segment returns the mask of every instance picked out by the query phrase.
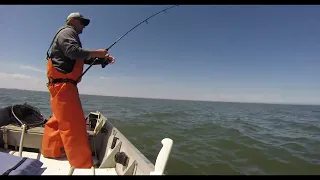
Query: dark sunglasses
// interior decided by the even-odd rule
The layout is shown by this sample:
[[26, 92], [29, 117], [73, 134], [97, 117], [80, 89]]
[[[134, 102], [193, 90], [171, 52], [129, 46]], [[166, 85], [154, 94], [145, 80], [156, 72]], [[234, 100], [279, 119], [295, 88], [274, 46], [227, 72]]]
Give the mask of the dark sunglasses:
[[85, 23], [83, 19], [81, 18], [74, 18], [76, 19], [83, 25], [85, 25]]

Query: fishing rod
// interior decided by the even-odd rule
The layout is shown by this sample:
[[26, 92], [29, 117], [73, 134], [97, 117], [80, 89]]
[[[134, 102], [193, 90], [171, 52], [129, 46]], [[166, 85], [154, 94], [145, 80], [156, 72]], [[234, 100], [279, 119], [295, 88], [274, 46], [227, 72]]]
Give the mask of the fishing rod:
[[[148, 24], [148, 20], [157, 15], [161, 13], [161, 12], [165, 12], [165, 11], [180, 5], [175, 5], [170, 7], [169, 7], [162, 10], [152, 15], [141, 22], [132, 28], [123, 35], [111, 45], [106, 49], [108, 53], [108, 49], [109, 50], [118, 42], [130, 32], [136, 28], [140, 25], [145, 22]], [[79, 81], [82, 76], [94, 65], [97, 60], [101, 60], [101, 62], [103, 62], [105, 58], [95, 58], [93, 62], [90, 65], [82, 74], [78, 79], [77, 81]], [[103, 68], [110, 63], [108, 62], [104, 64], [102, 64], [102, 68]]]

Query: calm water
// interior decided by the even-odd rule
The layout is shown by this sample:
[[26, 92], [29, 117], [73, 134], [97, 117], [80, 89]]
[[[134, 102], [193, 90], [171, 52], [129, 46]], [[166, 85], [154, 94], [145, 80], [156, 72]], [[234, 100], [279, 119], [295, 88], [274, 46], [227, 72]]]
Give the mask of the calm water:
[[[169, 160], [166, 173], [171, 174], [320, 174], [320, 106], [280, 105], [210, 102], [181, 101], [110, 97], [82, 95], [81, 99], [86, 114], [97, 110], [101, 112], [149, 159], [154, 163], [161, 146], [160, 141], [166, 137], [172, 138], [174, 142], [171, 159]], [[49, 94], [44, 92], [38, 92], [0, 89], [0, 107], [27, 102], [39, 108], [42, 113], [48, 117], [51, 112], [49, 105]]]

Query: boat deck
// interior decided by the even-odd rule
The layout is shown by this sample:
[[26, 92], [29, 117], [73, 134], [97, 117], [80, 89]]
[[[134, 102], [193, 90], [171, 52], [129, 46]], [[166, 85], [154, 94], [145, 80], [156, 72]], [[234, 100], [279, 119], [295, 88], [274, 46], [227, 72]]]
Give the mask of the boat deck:
[[[40, 175], [68, 175], [70, 171], [70, 165], [67, 159], [66, 158], [54, 159], [46, 158], [39, 153], [22, 151], [22, 156], [24, 157], [31, 158], [40, 160], [43, 164], [41, 168], [42, 168], [42, 174]], [[72, 175], [118, 175], [115, 169], [116, 168], [102, 168], [100, 169], [98, 168], [93, 169], [74, 169]], [[13, 155], [18, 156], [19, 152], [17, 151], [9, 151], [9, 152], [2, 149], [0, 151], [9, 153], [9, 154]]]
[[[87, 128], [88, 138], [91, 150], [95, 155], [93, 157], [94, 167], [86, 169], [75, 169], [71, 167], [66, 157], [57, 159], [45, 158], [39, 153], [41, 149], [44, 129], [43, 127], [36, 127], [28, 129], [23, 126], [7, 125], [0, 128], [0, 151], [2, 156], [9, 163], [4, 162], [0, 163], [0, 167], [5, 173], [9, 172], [13, 174], [61, 175], [163, 175], [171, 150], [173, 142], [171, 138], [165, 138], [161, 140], [162, 147], [159, 152], [156, 160], [155, 165], [146, 158], [125, 136], [104, 117], [99, 111], [95, 112], [92, 112], [87, 116], [88, 124]], [[19, 156], [19, 147], [23, 148], [21, 157], [29, 158], [27, 161]], [[5, 154], [11, 154], [11, 157]], [[98, 161], [96, 156], [100, 157]], [[18, 169], [14, 168], [19, 165]], [[22, 160], [22, 165], [20, 164]]]

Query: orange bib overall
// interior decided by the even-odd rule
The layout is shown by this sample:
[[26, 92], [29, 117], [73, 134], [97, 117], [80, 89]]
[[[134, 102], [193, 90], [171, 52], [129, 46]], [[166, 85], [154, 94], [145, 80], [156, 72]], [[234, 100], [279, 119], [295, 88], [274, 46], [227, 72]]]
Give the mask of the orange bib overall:
[[55, 69], [50, 58], [49, 57], [47, 67], [47, 76], [49, 80], [48, 87], [50, 95], [50, 102], [53, 114], [52, 116], [46, 124], [44, 130], [44, 134], [42, 142], [42, 153], [44, 157], [57, 158], [63, 155], [62, 149], [63, 147], [70, 165], [76, 168], [88, 168], [92, 167], [92, 153], [89, 145], [87, 132], [86, 131], [86, 125], [85, 118], [81, 103], [77, 86], [69, 82], [50, 83], [50, 80], [55, 79], [70, 79], [76, 81], [77, 79], [82, 73], [84, 65], [84, 61], [80, 60], [76, 60], [76, 63], [72, 72], [67, 74], [61, 73]]

